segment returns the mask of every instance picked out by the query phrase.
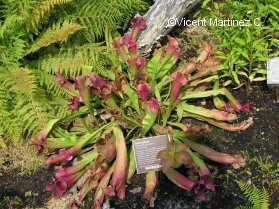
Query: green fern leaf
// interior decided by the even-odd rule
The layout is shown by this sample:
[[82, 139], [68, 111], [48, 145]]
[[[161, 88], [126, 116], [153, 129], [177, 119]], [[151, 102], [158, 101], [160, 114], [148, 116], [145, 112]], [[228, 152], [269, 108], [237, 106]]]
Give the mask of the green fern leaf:
[[[266, 191], [262, 191], [257, 188], [257, 187], [253, 185], [249, 185], [241, 182], [237, 182], [240, 188], [244, 194], [248, 199], [250, 201], [252, 205], [251, 209], [268, 209], [269, 207], [269, 195]], [[240, 206], [242, 207], [238, 207], [238, 209], [243, 209], [246, 207], [244, 206]]]
[[15, 100], [16, 104], [12, 112], [21, 122], [23, 132], [29, 136], [38, 131], [43, 127], [45, 123], [48, 119], [47, 109], [52, 109], [44, 93], [44, 90], [41, 89], [37, 81], [36, 76], [30, 69], [24, 68], [19, 68], [21, 69], [1, 71], [0, 76], [1, 85], [8, 89], [16, 94]]
[[71, 16], [76, 19], [79, 23], [87, 28], [84, 32], [86, 38], [89, 42], [93, 42], [104, 36], [107, 33], [114, 31], [121, 25], [125, 24], [134, 16], [136, 12], [143, 11], [147, 7], [147, 3], [143, 0], [101, 0], [103, 1], [95, 0], [89, 1], [81, 1], [80, 5], [76, 6], [77, 10], [76, 14]]
[[31, 17], [31, 20], [29, 20], [30, 24], [33, 29], [36, 28], [42, 18], [48, 13], [56, 6], [62, 5], [74, 1], [72, 0], [46, 0], [38, 2], [38, 5], [34, 8], [30, 17]]
[[4, 86], [11, 91], [16, 93], [20, 93], [25, 95], [30, 96], [33, 94], [37, 87], [37, 82], [36, 78], [34, 74], [30, 69], [24, 68], [20, 68], [15, 70], [10, 70], [0, 71], [0, 81], [2, 81], [2, 85]]
[[52, 57], [54, 56], [45, 57], [38, 62], [38, 67], [44, 71], [54, 74], [58, 72], [62, 73], [62, 74], [68, 78], [72, 78], [81, 75], [86, 75], [90, 72], [95, 72], [100, 73], [105, 71], [105, 66], [106, 62], [105, 59], [106, 47], [99, 44], [88, 44], [75, 48], [74, 47], [67, 49], [63, 49], [58, 56]]
[[77, 31], [82, 29], [82, 26], [78, 24], [69, 22], [70, 21], [63, 21], [65, 22], [62, 25], [58, 24], [54, 25], [53, 27], [49, 29], [44, 33], [32, 44], [28, 50], [27, 49], [26, 55], [37, 51], [41, 48], [46, 47], [54, 43], [61, 42], [66, 42], [69, 37], [69, 36]]
[[10, 111], [12, 110], [14, 106], [13, 102], [14, 98], [8, 91], [2, 88], [0, 88], [0, 107], [1, 105], [0, 112], [0, 137], [1, 139], [1, 135], [9, 142], [13, 144], [15, 144], [20, 140], [21, 136], [21, 126], [20, 122], [16, 116]]

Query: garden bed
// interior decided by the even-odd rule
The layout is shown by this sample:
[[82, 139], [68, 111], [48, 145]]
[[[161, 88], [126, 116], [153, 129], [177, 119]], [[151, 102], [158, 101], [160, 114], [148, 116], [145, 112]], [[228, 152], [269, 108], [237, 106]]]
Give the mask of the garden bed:
[[[247, 203], [247, 200], [236, 183], [236, 180], [255, 184], [259, 188], [265, 188], [270, 194], [271, 209], [279, 206], [278, 175], [279, 170], [278, 163], [279, 157], [278, 153], [279, 145], [278, 141], [279, 137], [279, 113], [278, 96], [274, 90], [269, 89], [265, 84], [261, 83], [261, 85], [253, 85], [248, 96], [246, 90], [242, 89], [234, 92], [240, 101], [249, 101], [255, 103], [252, 107], [251, 113], [254, 119], [254, 125], [244, 132], [235, 133], [227, 132], [214, 127], [210, 135], [201, 140], [205, 143], [212, 146], [216, 150], [229, 153], [236, 153], [241, 152], [246, 156], [247, 164], [244, 168], [237, 170], [232, 169], [232, 167], [209, 163], [216, 176], [216, 192], [210, 195], [211, 201], [201, 203], [194, 201], [194, 196], [192, 192], [188, 192], [179, 188], [162, 175], [160, 175], [160, 182], [156, 190], [155, 195], [156, 199], [154, 203], [154, 209], [209, 209], [213, 208], [224, 209], [234, 209], [239, 205]], [[45, 186], [50, 179], [51, 170], [43, 167], [31, 175], [25, 176], [17, 175], [18, 170], [1, 170], [0, 183], [0, 195], [2, 203], [5, 196], [13, 199], [16, 194], [22, 200], [10, 206], [2, 207], [3, 209], [29, 208], [40, 209], [47, 208], [46, 204], [49, 204], [50, 195], [45, 192]], [[143, 175], [135, 175], [132, 180], [132, 184], [128, 186], [126, 199], [123, 201], [112, 201], [111, 207], [117, 209], [135, 209], [148, 208], [148, 204], [143, 200], [142, 195], [145, 183]], [[90, 202], [86, 208], [92, 207]], [[11, 200], [9, 204], [13, 204]]]
[[[230, 28], [190, 27], [175, 27], [168, 37], [162, 37], [154, 48], [146, 54], [136, 38], [147, 28], [146, 20], [139, 15], [128, 24], [136, 12], [144, 14], [153, 1], [138, 0], [128, 1], [115, 8], [107, 1], [97, 4], [82, 1], [77, 4], [73, 2], [48, 3], [44, 6], [34, 0], [35, 4], [25, 4], [26, 16], [22, 19], [16, 14], [22, 10], [20, 4], [10, 11], [11, 2], [7, 2], [2, 21], [2, 49], [0, 76], [0, 147], [0, 171], [0, 209], [82, 209], [101, 208], [104, 200], [103, 209], [236, 209], [241, 205], [266, 204], [266, 207], [253, 207], [253, 209], [279, 209], [279, 92], [266, 86], [266, 62], [269, 58], [278, 56], [277, 8], [273, 0], [256, 5], [251, 1], [205, 1], [192, 10], [187, 18], [192, 19], [204, 17], [233, 18], [254, 18], [246, 9], [251, 7], [255, 14], [261, 17], [263, 27]], [[168, 150], [159, 153], [163, 166], [163, 172], [151, 173], [132, 176], [136, 170], [130, 140], [169, 133], [173, 140], [169, 143]], [[105, 17], [98, 23], [86, 17], [96, 10]], [[123, 12], [114, 20], [112, 9]], [[4, 27], [14, 21], [16, 27]], [[208, 121], [211, 130], [200, 121]], [[244, 186], [256, 189], [245, 192]], [[18, 52], [13, 52], [14, 39]], [[233, 6], [244, 9], [235, 12]], [[46, 14], [58, 14], [55, 19]], [[156, 183], [156, 188], [153, 195], [153, 187]]]

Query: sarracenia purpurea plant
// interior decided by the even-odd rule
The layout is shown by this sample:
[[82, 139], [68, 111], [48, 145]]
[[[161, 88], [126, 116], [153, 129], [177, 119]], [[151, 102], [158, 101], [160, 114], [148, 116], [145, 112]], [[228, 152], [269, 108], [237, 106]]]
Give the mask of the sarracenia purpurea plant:
[[[135, 39], [140, 31], [145, 28], [145, 20], [139, 16], [132, 20], [132, 31], [122, 37], [113, 38], [111, 54], [107, 55], [111, 62], [106, 67], [109, 77], [103, 77], [94, 73], [90, 73], [67, 80], [60, 73], [55, 77], [61, 86], [76, 91], [78, 96], [72, 98], [68, 106], [74, 113], [69, 117], [60, 118], [51, 120], [45, 128], [32, 141], [39, 152], [47, 154], [46, 165], [57, 164], [56, 170], [53, 182], [47, 185], [46, 190], [52, 192], [54, 198], [61, 198], [69, 189], [73, 194], [73, 200], [72, 205], [79, 205], [90, 191], [95, 191], [94, 200], [94, 207], [100, 209], [104, 200], [114, 196], [124, 200], [126, 185], [134, 174], [136, 169], [134, 156], [131, 147], [131, 141], [137, 138], [168, 133], [170, 137], [169, 149], [159, 153], [158, 157], [162, 159], [163, 167], [162, 171], [172, 182], [183, 189], [195, 192], [197, 200], [208, 200], [205, 190], [215, 191], [213, 176], [203, 160], [205, 158], [224, 164], [231, 164], [235, 169], [245, 165], [245, 161], [241, 155], [234, 155], [221, 153], [191, 140], [193, 136], [204, 134], [210, 130], [208, 125], [195, 126], [183, 123], [185, 118], [193, 118], [229, 131], [239, 131], [247, 129], [252, 123], [252, 118], [236, 124], [230, 123], [238, 118], [237, 113], [243, 110], [248, 111], [249, 104], [242, 106], [229, 91], [223, 88], [219, 89], [216, 83], [218, 76], [218, 60], [214, 59], [213, 45], [205, 43], [198, 57], [191, 59], [189, 63], [181, 68], [175, 70], [175, 65], [181, 54], [177, 40], [168, 36], [168, 44], [163, 47], [157, 47], [150, 58], [144, 58], [138, 51]], [[146, 176], [146, 189], [143, 197], [150, 200], [158, 181], [156, 172], [148, 172]], [[203, 107], [197, 106], [193, 102], [201, 98], [209, 98], [213, 98], [216, 109], [207, 109]], [[197, 176], [196, 180], [181, 174], [175, 169], [184, 166]]]

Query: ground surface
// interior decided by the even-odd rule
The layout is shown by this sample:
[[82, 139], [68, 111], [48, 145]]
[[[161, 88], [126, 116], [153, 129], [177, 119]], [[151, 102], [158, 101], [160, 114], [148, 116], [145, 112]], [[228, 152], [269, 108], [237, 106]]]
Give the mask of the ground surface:
[[[238, 206], [246, 202], [245, 198], [237, 185], [236, 180], [254, 184], [258, 187], [267, 189], [271, 195], [270, 200], [272, 209], [279, 207], [279, 181], [278, 183], [279, 169], [278, 164], [279, 156], [278, 152], [279, 148], [279, 102], [275, 91], [269, 89], [264, 85], [252, 86], [252, 92], [248, 95], [245, 89], [239, 90], [233, 93], [242, 102], [248, 101], [256, 103], [251, 107], [252, 111], [251, 115], [254, 119], [254, 125], [246, 131], [242, 132], [233, 133], [214, 128], [211, 134], [200, 142], [207, 144], [218, 151], [230, 153], [241, 153], [246, 156], [247, 164], [245, 168], [236, 171], [229, 166], [222, 166], [210, 163], [212, 170], [216, 170], [216, 193], [211, 195], [211, 201], [200, 203], [193, 201], [194, 195], [177, 187], [170, 182], [163, 176], [160, 177], [160, 184], [156, 193], [157, 198], [155, 204], [155, 209], [234, 209]], [[119, 209], [130, 208], [132, 209], [143, 208], [143, 204], [140, 195], [133, 195], [128, 193], [127, 200], [120, 206], [114, 208]], [[141, 186], [134, 183], [133, 188]]]
[[[279, 203], [278, 178], [277, 180], [279, 169], [277, 163], [279, 159], [278, 151], [279, 149], [279, 104], [276, 97], [275, 91], [269, 89], [263, 85], [254, 85], [249, 96], [244, 88], [234, 92], [237, 98], [244, 103], [248, 101], [254, 102], [251, 115], [254, 119], [254, 125], [245, 132], [233, 133], [214, 128], [210, 135], [199, 141], [210, 146], [219, 151], [231, 153], [243, 153], [248, 162], [245, 168], [239, 170], [235, 170], [228, 166], [222, 166], [210, 163], [210, 167], [216, 176], [215, 180], [217, 191], [211, 195], [211, 201], [201, 203], [195, 202], [192, 192], [183, 191], [170, 182], [162, 175], [160, 175], [160, 182], [156, 192], [155, 209], [234, 209], [241, 204], [245, 203], [246, 199], [241, 192], [235, 181], [238, 180], [254, 184], [260, 188], [264, 188], [271, 193], [271, 209], [279, 207]], [[44, 191], [45, 185], [51, 179], [51, 172], [46, 168], [42, 168], [31, 175], [18, 175], [19, 171], [15, 169], [8, 170], [10, 163], [7, 159], [0, 167], [0, 209], [32, 208], [37, 209], [51, 208], [47, 202], [51, 196]], [[127, 197], [125, 201], [113, 201], [111, 207], [117, 209], [139, 209], [149, 207], [142, 198], [142, 193], [144, 189], [144, 176], [135, 176], [132, 183], [127, 189]], [[57, 205], [54, 209], [61, 209]], [[243, 117], [248, 117], [248, 115], [243, 115]]]

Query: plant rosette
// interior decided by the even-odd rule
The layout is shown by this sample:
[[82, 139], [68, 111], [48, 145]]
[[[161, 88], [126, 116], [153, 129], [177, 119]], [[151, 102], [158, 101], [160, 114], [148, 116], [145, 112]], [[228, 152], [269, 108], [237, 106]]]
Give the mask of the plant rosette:
[[[79, 205], [90, 191], [95, 191], [94, 204], [95, 208], [101, 209], [104, 201], [116, 196], [121, 199], [125, 199], [125, 190], [136, 170], [135, 161], [131, 145], [131, 140], [138, 138], [168, 133], [171, 137], [170, 148], [159, 153], [158, 157], [162, 159], [163, 165], [163, 173], [176, 185], [186, 190], [195, 192], [198, 201], [208, 200], [206, 191], [215, 192], [213, 176], [203, 160], [204, 158], [224, 164], [230, 164], [237, 168], [245, 165], [245, 160], [239, 155], [233, 155], [220, 153], [204, 145], [196, 143], [192, 139], [204, 134], [210, 130], [208, 125], [192, 126], [183, 122], [185, 118], [193, 118], [229, 131], [239, 131], [247, 129], [252, 123], [252, 118], [239, 123], [232, 123], [238, 118], [237, 113], [242, 110], [248, 110], [246, 104], [245, 108], [238, 102], [228, 90], [217, 86], [218, 78], [218, 64], [215, 60], [213, 46], [205, 42], [198, 57], [192, 59], [185, 65], [177, 69], [175, 65], [180, 58], [181, 52], [178, 42], [175, 38], [168, 37], [168, 44], [155, 50], [152, 56], [147, 59], [141, 56], [137, 49], [136, 38], [145, 27], [145, 22], [142, 17], [138, 17], [132, 21], [132, 32], [123, 36], [113, 39], [113, 48], [108, 55], [108, 63], [106, 71], [110, 71], [113, 76], [107, 77], [103, 76], [97, 72], [91, 72], [86, 76], [80, 76], [72, 79], [76, 82], [68, 82], [61, 74], [57, 74], [57, 80], [62, 87], [76, 89], [77, 95], [72, 98], [68, 107], [73, 111], [72, 115], [50, 121], [49, 125], [31, 142], [41, 151], [48, 155], [45, 163], [57, 165], [56, 172], [52, 183], [48, 184], [46, 189], [53, 193], [54, 198], [60, 198], [69, 190], [73, 195], [73, 205]], [[148, 172], [146, 176], [146, 189], [144, 196], [148, 201], [152, 199], [153, 192], [158, 183], [157, 172]], [[215, 105], [214, 109], [197, 106], [195, 102], [203, 98], [213, 99]], [[184, 166], [197, 177], [193, 178], [180, 173], [175, 169]]]

